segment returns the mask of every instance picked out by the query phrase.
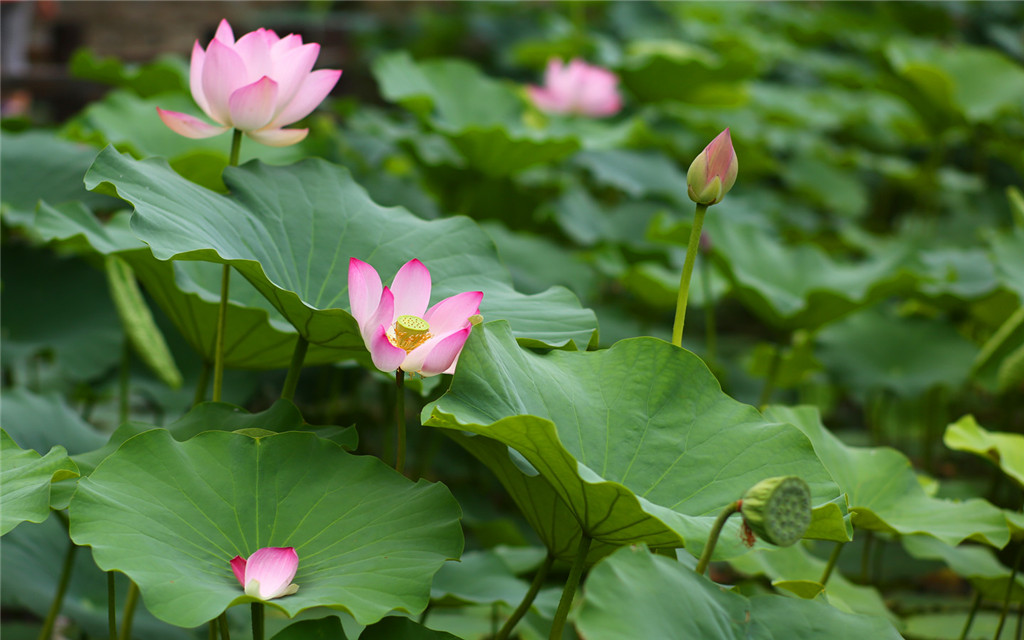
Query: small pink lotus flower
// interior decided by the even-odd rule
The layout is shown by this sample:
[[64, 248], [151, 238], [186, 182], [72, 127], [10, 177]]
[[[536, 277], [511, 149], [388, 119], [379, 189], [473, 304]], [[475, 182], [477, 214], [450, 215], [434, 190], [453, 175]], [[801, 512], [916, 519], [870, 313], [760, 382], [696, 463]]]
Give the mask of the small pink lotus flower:
[[690, 165], [687, 175], [688, 195], [696, 203], [708, 206], [719, 203], [735, 183], [738, 171], [738, 160], [731, 141], [730, 130], [727, 128], [712, 140]]
[[233, 128], [239, 129], [258, 142], [271, 146], [286, 146], [302, 141], [309, 129], [281, 129], [287, 125], [302, 119], [320, 104], [337, 83], [342, 71], [325, 69], [311, 71], [321, 47], [316, 43], [303, 44], [301, 36], [291, 34], [281, 38], [273, 31], [262, 28], [244, 35], [236, 41], [229, 23], [222, 19], [214, 38], [204, 52], [197, 39], [193, 47], [190, 72], [190, 86], [193, 97], [202, 110], [220, 126], [215, 126], [183, 113], [157, 109], [162, 121], [174, 131], [189, 138], [205, 138], [214, 136]]
[[299, 587], [291, 582], [297, 570], [298, 557], [293, 547], [264, 547], [251, 554], [247, 560], [238, 555], [230, 561], [231, 568], [244, 589], [246, 595], [264, 600], [274, 599], [296, 593]]
[[539, 87], [531, 85], [527, 89], [529, 95], [536, 106], [544, 112], [560, 114], [578, 114], [596, 117], [603, 117], [613, 115], [621, 109], [622, 101], [617, 89], [618, 77], [613, 73], [603, 68], [589, 65], [579, 59], [574, 59], [567, 65], [563, 65], [562, 60], [552, 59], [548, 63], [545, 75], [545, 87]]
[[454, 372], [458, 356], [472, 329], [483, 295], [480, 291], [460, 293], [445, 299], [427, 309], [431, 291], [431, 279], [428, 269], [417, 259], [410, 260], [397, 273], [390, 289], [383, 286], [378, 273], [371, 265], [351, 257], [348, 277], [351, 312], [358, 324], [365, 344], [376, 367], [385, 372], [397, 370], [429, 376]]

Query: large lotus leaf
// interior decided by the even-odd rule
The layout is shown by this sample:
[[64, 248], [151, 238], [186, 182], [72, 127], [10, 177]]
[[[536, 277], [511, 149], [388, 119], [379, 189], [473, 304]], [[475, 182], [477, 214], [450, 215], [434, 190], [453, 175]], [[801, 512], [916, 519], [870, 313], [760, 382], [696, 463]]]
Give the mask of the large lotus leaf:
[[881, 309], [866, 309], [825, 327], [817, 336], [818, 347], [817, 356], [835, 381], [859, 393], [865, 393], [882, 387], [905, 397], [918, 397], [937, 385], [955, 389], [965, 383], [978, 350], [976, 346], [961, 336], [949, 322], [919, 317], [898, 317]]
[[[900, 541], [908, 553], [916, 558], [942, 561], [957, 574], [969, 580], [987, 599], [998, 600], [1005, 598], [1012, 572], [1011, 569], [1001, 564], [992, 550], [982, 546], [972, 545], [951, 546], [939, 540], [926, 536], [905, 536]], [[1017, 575], [1014, 579], [1013, 587], [1010, 597], [1015, 601], [1024, 601], [1024, 576]]]
[[858, 263], [836, 262], [818, 247], [810, 245], [787, 246], [755, 225], [741, 223], [715, 215], [713, 208], [706, 221], [705, 230], [714, 247], [716, 260], [734, 286], [734, 294], [764, 321], [782, 328], [816, 328], [870, 303], [911, 287], [914, 277], [901, 269], [909, 258], [905, 252], [895, 251]]
[[363, 358], [366, 353], [354, 319], [346, 312], [348, 259], [353, 256], [370, 262], [387, 281], [408, 260], [417, 256], [431, 270], [434, 299], [469, 290], [484, 290], [482, 312], [486, 317], [510, 319], [518, 338], [534, 346], [588, 345], [596, 331], [596, 318], [567, 290], [555, 287], [534, 296], [522, 296], [510, 286], [508, 273], [496, 257], [492, 241], [473, 221], [459, 217], [426, 222], [401, 208], [385, 208], [373, 203], [345, 169], [314, 158], [283, 168], [254, 163], [224, 171], [232, 196], [223, 196], [180, 178], [163, 160], [136, 161], [109, 148], [102, 152], [85, 179], [90, 188], [112, 189], [136, 206], [131, 229], [149, 244], [158, 260], [183, 259], [231, 263], [312, 343], [324, 345]]
[[678, 562], [650, 553], [644, 546], [620, 550], [594, 567], [584, 584], [584, 602], [577, 617], [577, 628], [587, 640], [620, 640], [624, 638], [657, 638], [661, 640], [685, 640], [693, 638], [707, 638], [745, 640], [774, 640], [778, 638], [793, 640], [847, 639], [852, 640], [902, 638], [886, 618], [846, 613], [824, 602], [769, 595], [748, 598], [722, 588]]
[[995, 266], [1000, 279], [1005, 286], [1016, 293], [1024, 301], [1024, 228], [1016, 228], [1011, 232], [1000, 234], [991, 234], [989, 238], [990, 249]]
[[459, 640], [458, 637], [447, 632], [430, 629], [407, 618], [399, 617], [388, 617], [375, 624], [366, 628], [359, 638], [361, 640]]
[[232, 605], [254, 601], [243, 594], [228, 562], [267, 546], [294, 546], [301, 561], [294, 582], [301, 586], [297, 594], [269, 602], [290, 616], [317, 605], [348, 610], [360, 624], [372, 624], [394, 609], [416, 614], [428, 605], [430, 579], [445, 561], [461, 554], [460, 508], [443, 485], [420, 481], [414, 485], [376, 459], [348, 454], [335, 444], [307, 433], [292, 432], [256, 438], [237, 433], [208, 432], [179, 443], [166, 431], [157, 429], [132, 437], [82, 481], [70, 507], [71, 537], [78, 544], [91, 546], [96, 563], [104, 570], [120, 570], [137, 582], [148, 609], [160, 619], [181, 626], [194, 626], [213, 618]]
[[970, 452], [989, 459], [999, 466], [1001, 470], [1019, 484], [1024, 486], [1024, 435], [1016, 433], [991, 432], [981, 427], [970, 414], [947, 426], [943, 439], [945, 445], [951, 449]]
[[[711, 105], [724, 105], [733, 106], [745, 100], [745, 90], [736, 82], [754, 75], [758, 65], [734, 59], [726, 55], [729, 49], [723, 48], [720, 53], [695, 45], [667, 39], [663, 40], [638, 40], [629, 46], [627, 59], [619, 71], [624, 85], [643, 102], [674, 101]], [[734, 41], [736, 46], [747, 48], [743, 43]], [[684, 83], [679, 78], [687, 78]]]
[[[575, 137], [542, 129], [530, 129], [522, 123], [523, 102], [513, 89], [484, 75], [473, 65], [461, 60], [437, 60], [417, 62], [405, 51], [379, 56], [373, 63], [373, 73], [385, 98], [402, 104], [419, 115], [437, 114], [431, 120], [434, 128], [448, 136], [464, 157], [468, 166], [493, 176], [508, 175], [533, 165], [554, 162], [567, 156], [580, 148], [580, 141]], [[472, 99], [466, 99], [466, 87], [472, 87]]]
[[[23, 525], [3, 537], [0, 558], [0, 590], [5, 617], [15, 615], [17, 609], [26, 610], [36, 615], [40, 621], [44, 620], [57, 589], [64, 558], [71, 543], [66, 527], [56, 518], [49, 518], [44, 523]], [[61, 609], [61, 615], [69, 618], [92, 638], [106, 638], [108, 630], [107, 605], [107, 575], [97, 567], [89, 553], [84, 549], [78, 549]], [[133, 637], [148, 640], [195, 640], [196, 635], [187, 630], [156, 620], [143, 604], [137, 607], [133, 621]], [[124, 605], [129, 583], [123, 574], [115, 573], [117, 603]], [[31, 637], [38, 638], [38, 629]], [[6, 630], [2, 636], [7, 639]]]
[[0, 513], [0, 536], [9, 532], [22, 522], [41, 522], [48, 517], [50, 510], [50, 483], [78, 475], [78, 470], [63, 447], [55, 446], [44, 456], [33, 450], [22, 450], [4, 430], [0, 429]]
[[271, 640], [347, 640], [347, 636], [338, 617], [330, 616], [315, 620], [302, 620], [291, 624], [276, 634], [272, 636]]
[[[127, 261], [150, 295], [194, 349], [207, 361], [213, 361], [216, 322], [219, 308], [221, 268], [211, 263], [157, 260], [149, 249], [130, 231], [128, 214], [118, 214], [103, 224], [89, 210], [77, 203], [53, 207], [44, 202], [37, 209], [32, 228], [44, 241], [58, 241], [62, 247], [86, 254], [116, 255]], [[290, 363], [297, 333], [272, 305], [246, 280], [234, 277], [229, 292], [229, 307], [225, 337], [225, 366], [232, 368], [259, 369], [287, 368]], [[336, 350], [311, 344], [305, 358], [306, 365], [326, 364], [339, 359]]]
[[818, 456], [847, 497], [853, 525], [863, 529], [902, 534], [927, 534], [952, 545], [971, 539], [1000, 548], [1009, 541], [1009, 532], [1006, 520], [1001, 511], [983, 499], [972, 499], [960, 502], [930, 497], [922, 487], [909, 460], [901, 452], [885, 447], [853, 447], [845, 445], [824, 427], [816, 408], [772, 406], [765, 413], [766, 417], [796, 425], [809, 437]]
[[[651, 337], [620, 341], [607, 351], [583, 352], [553, 351], [541, 356], [518, 347], [506, 322], [496, 322], [476, 327], [461, 355], [458, 372], [448, 393], [424, 411], [425, 424], [486, 436], [518, 451], [525, 460], [522, 473], [543, 476], [574, 517], [570, 520], [596, 541], [619, 546], [643, 541], [654, 547], [684, 547], [698, 554], [719, 511], [759, 481], [772, 476], [799, 475], [809, 483], [819, 514], [826, 514], [808, 534], [813, 536], [844, 531], [840, 507], [827, 503], [840, 494], [814, 454], [810, 442], [790, 425], [768, 422], [754, 409], [726, 396], [705, 364], [694, 354]], [[742, 551], [736, 521], [720, 543], [721, 556]], [[518, 499], [528, 499], [528, 488]]]
[[56, 393], [37, 394], [27, 389], [18, 387], [3, 390], [3, 428], [20, 447], [43, 454], [56, 445], [62, 445], [71, 456], [103, 446], [107, 438], [95, 429], [70, 408], [61, 396]]
[[686, 176], [665, 154], [654, 154], [622, 149], [600, 151], [585, 151], [574, 156], [573, 162], [587, 169], [593, 176], [595, 180], [623, 191], [634, 198], [640, 198], [649, 196], [660, 197], [681, 205], [690, 203], [686, 187]]
[[479, 604], [500, 602], [515, 607], [523, 598], [529, 588], [529, 583], [517, 577], [494, 550], [466, 552], [458, 562], [447, 562], [436, 575], [431, 588], [431, 599], [438, 600], [450, 597], [457, 601]]
[[12, 216], [20, 222], [30, 220], [38, 200], [44, 198], [54, 203], [79, 200], [90, 206], [105, 208], [116, 206], [117, 201], [101, 194], [89, 193], [81, 184], [82, 179], [98, 152], [96, 148], [71, 142], [57, 137], [51, 132], [31, 131], [21, 134], [1, 133], [0, 138], [3, 152], [0, 156], [0, 189], [2, 204], [1, 209], [5, 217]]
[[83, 48], [74, 52], [69, 63], [69, 72], [75, 77], [130, 89], [142, 97], [147, 97], [170, 91], [185, 92], [189, 91], [189, 69], [181, 57], [166, 55], [153, 62], [142, 65], [126, 63], [115, 57], [98, 57], [91, 49]]

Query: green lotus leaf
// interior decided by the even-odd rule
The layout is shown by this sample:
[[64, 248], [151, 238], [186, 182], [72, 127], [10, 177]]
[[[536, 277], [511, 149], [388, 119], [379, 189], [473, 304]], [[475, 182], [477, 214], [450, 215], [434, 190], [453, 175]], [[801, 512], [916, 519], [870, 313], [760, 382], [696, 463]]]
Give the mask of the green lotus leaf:
[[22, 450], [4, 430], [0, 429], [0, 511], [0, 536], [6, 534], [23, 522], [43, 522], [50, 514], [50, 488], [52, 482], [78, 476], [78, 467], [70, 460], [64, 447], [55, 446], [44, 456], [33, 450]]
[[[385, 99], [403, 104], [406, 108], [424, 117], [433, 114], [429, 121], [435, 129], [447, 136], [465, 159], [467, 165], [488, 175], [497, 176], [509, 175], [534, 165], [554, 162], [568, 156], [580, 148], [580, 140], [564, 131], [560, 134], [544, 129], [530, 129], [522, 123], [523, 101], [512, 88], [483, 74], [474, 66], [462, 60], [434, 60], [417, 62], [405, 51], [378, 56], [371, 67]], [[466, 100], [466, 87], [473, 87], [473, 100]]]
[[[733, 49], [750, 50], [749, 45], [731, 38], [728, 48], [723, 46], [720, 53], [700, 46], [667, 39], [660, 40], [649, 39], [633, 41], [627, 51], [627, 59], [619, 71], [623, 84], [643, 102], [675, 101], [708, 105], [734, 106], [746, 100], [746, 92], [740, 81], [754, 76], [761, 63], [737, 60], [726, 53]], [[679, 82], [677, 78], [687, 78], [687, 82]]]
[[990, 252], [1000, 281], [1024, 300], [1024, 228], [1015, 228], [1010, 232], [999, 234], [992, 233], [989, 237]]
[[[906, 551], [915, 558], [931, 560], [940, 560], [960, 576], [969, 580], [973, 586], [981, 592], [984, 598], [998, 601], [1006, 597], [1012, 574], [1011, 569], [1001, 564], [991, 549], [975, 545], [966, 545], [952, 546], [934, 538], [926, 536], [904, 536], [900, 541]], [[1010, 598], [1015, 601], [1024, 601], [1024, 577], [1017, 575], [1014, 580]]]
[[969, 538], [1001, 549], [1010, 539], [1006, 520], [1001, 511], [983, 499], [971, 499], [960, 502], [930, 497], [918, 481], [910, 461], [901, 452], [885, 447], [853, 447], [845, 445], [824, 427], [816, 408], [772, 406], [765, 411], [766, 417], [787, 422], [800, 428], [810, 439], [818, 456], [847, 497], [853, 525], [857, 528], [901, 534], [927, 534], [954, 546]]
[[255, 601], [244, 594], [228, 563], [266, 546], [294, 546], [301, 561], [294, 582], [300, 586], [298, 593], [268, 602], [291, 617], [310, 607], [325, 606], [348, 610], [360, 624], [372, 624], [394, 609], [416, 614], [428, 605], [430, 580], [446, 559], [458, 557], [462, 549], [459, 507], [444, 486], [423, 481], [413, 484], [374, 458], [354, 456], [313, 434], [293, 432], [258, 438], [227, 432], [206, 432], [184, 442], [176, 442], [167, 430], [155, 429], [129, 439], [84, 479], [70, 505], [71, 537], [77, 544], [90, 546], [101, 569], [122, 571], [137, 583], [147, 607], [158, 618], [179, 626], [195, 626], [215, 617], [230, 606]]
[[691, 205], [686, 188], [686, 176], [666, 155], [639, 152], [625, 149], [615, 149], [603, 151], [585, 151], [578, 154], [573, 158], [573, 163], [587, 169], [597, 182], [616, 188], [635, 198], [641, 198], [650, 196], [663, 198], [680, 205]]
[[987, 388], [1000, 392], [1005, 392], [1024, 380], [1024, 367], [1020, 367], [1024, 359], [1024, 305], [1015, 310], [985, 343], [977, 355], [972, 368], [974, 376]]
[[348, 640], [339, 618], [332, 616], [314, 620], [302, 620], [291, 624], [274, 635], [270, 640]]
[[543, 346], [587, 345], [596, 333], [596, 318], [567, 290], [556, 287], [530, 297], [514, 291], [487, 235], [470, 220], [458, 217], [426, 222], [399, 208], [384, 208], [372, 202], [344, 168], [314, 159], [283, 168], [254, 163], [224, 171], [233, 196], [223, 196], [182, 179], [163, 160], [136, 161], [109, 148], [102, 152], [85, 179], [89, 187], [115, 191], [136, 206], [131, 229], [150, 246], [158, 259], [198, 260], [232, 264], [312, 343], [327, 346], [353, 358], [367, 358], [354, 318], [341, 308], [347, 306], [347, 273], [349, 256], [369, 261], [387, 282], [407, 260], [417, 256], [431, 271], [434, 300], [466, 290], [484, 290], [483, 316], [509, 319], [524, 344]]
[[1002, 471], [1020, 485], [1024, 487], [1024, 435], [1015, 433], [991, 432], [981, 427], [970, 414], [947, 426], [943, 439], [945, 445], [951, 449], [970, 452], [989, 459], [1000, 467]]
[[399, 617], [388, 617], [375, 624], [366, 628], [359, 638], [361, 640], [459, 640], [459, 637], [446, 632], [430, 629], [407, 618]]
[[446, 563], [436, 575], [431, 588], [431, 599], [438, 600], [450, 598], [457, 602], [482, 604], [499, 602], [514, 607], [523, 599], [529, 587], [529, 583], [516, 577], [498, 554], [493, 551], [468, 551], [456, 562]]
[[165, 55], [151, 63], [140, 65], [126, 63], [114, 57], [100, 57], [88, 48], [82, 48], [74, 52], [69, 63], [69, 72], [75, 77], [130, 89], [142, 97], [146, 97], [170, 91], [184, 93], [189, 91], [189, 68], [179, 56]]
[[106, 442], [107, 436], [101, 433], [84, 420], [56, 393], [37, 394], [23, 387], [17, 387], [3, 390], [3, 411], [4, 429], [19, 446], [43, 454], [58, 444], [64, 447], [70, 456], [96, 449]]
[[773, 640], [777, 638], [815, 640], [831, 638], [852, 640], [902, 638], [886, 618], [847, 613], [821, 601], [769, 595], [749, 598], [724, 589], [677, 562], [651, 553], [642, 545], [635, 548], [623, 548], [594, 567], [584, 584], [584, 602], [577, 617], [577, 629], [589, 640], [619, 640], [623, 638], [643, 638], [676, 639], [697, 638]]
[[[829, 523], [818, 521], [808, 537], [843, 530], [841, 511], [829, 502], [840, 494], [816, 456], [809, 441], [790, 425], [768, 422], [754, 409], [723, 394], [716, 379], [697, 356], [655, 338], [622, 340], [608, 350], [591, 352], [552, 351], [541, 356], [518, 347], [506, 322], [494, 322], [476, 327], [462, 352], [458, 372], [448, 393], [423, 411], [424, 424], [484, 436], [515, 450], [520, 474], [540, 477], [551, 489], [538, 492], [540, 503], [523, 510], [531, 520], [550, 518], [561, 522], [537, 530], [551, 551], [558, 553], [566, 541], [550, 537], [554, 531], [578, 537], [582, 531], [599, 543], [621, 545], [644, 542], [653, 547], [684, 547], [698, 554], [719, 511], [759, 481], [771, 476], [800, 475], [812, 487], [813, 505], [830, 513]], [[491, 466], [507, 486], [513, 481], [525, 485], [513, 492], [518, 502], [530, 501], [538, 482], [515, 477], [507, 464]], [[738, 522], [731, 522], [716, 551], [723, 556], [743, 552]], [[500, 449], [478, 456], [490, 466]], [[562, 501], [572, 517], [568, 519], [550, 492]]]

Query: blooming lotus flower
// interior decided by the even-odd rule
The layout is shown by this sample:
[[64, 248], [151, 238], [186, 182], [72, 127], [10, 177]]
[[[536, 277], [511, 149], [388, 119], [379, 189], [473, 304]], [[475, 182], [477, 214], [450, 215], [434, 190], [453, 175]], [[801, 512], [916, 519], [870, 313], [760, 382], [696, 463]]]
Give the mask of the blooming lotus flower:
[[258, 550], [249, 556], [247, 560], [238, 555], [230, 561], [231, 568], [244, 589], [246, 595], [266, 600], [282, 597], [296, 593], [299, 587], [291, 582], [297, 570], [298, 557], [293, 547], [266, 547]]
[[197, 40], [193, 46], [190, 74], [190, 87], [194, 99], [204, 113], [219, 124], [212, 125], [184, 113], [157, 109], [162, 121], [175, 132], [190, 138], [212, 137], [233, 128], [243, 131], [253, 140], [271, 146], [286, 146], [302, 141], [309, 129], [282, 129], [287, 125], [302, 119], [320, 104], [333, 88], [341, 75], [341, 70], [311, 70], [320, 50], [318, 43], [303, 44], [301, 36], [291, 34], [281, 38], [273, 31], [262, 28], [244, 35], [236, 41], [229, 23], [223, 19], [205, 52]]
[[351, 313], [358, 323], [362, 337], [376, 367], [385, 372], [397, 370], [429, 376], [454, 372], [458, 356], [474, 324], [479, 321], [479, 306], [484, 294], [480, 291], [460, 293], [445, 299], [427, 309], [431, 291], [431, 281], [428, 269], [417, 259], [410, 260], [397, 273], [390, 289], [383, 286], [377, 271], [371, 265], [351, 257], [348, 278]]
[[708, 206], [719, 203], [735, 183], [738, 171], [737, 157], [731, 142], [730, 132], [727, 128], [712, 140], [690, 165], [687, 175], [688, 195], [696, 203]]
[[622, 101], [617, 89], [618, 76], [603, 68], [589, 65], [579, 59], [574, 59], [567, 65], [563, 65], [562, 60], [552, 59], [548, 64], [545, 74], [545, 87], [529, 86], [527, 90], [530, 97], [536, 106], [543, 111], [550, 113], [565, 114], [578, 114], [596, 117], [612, 116], [620, 110]]

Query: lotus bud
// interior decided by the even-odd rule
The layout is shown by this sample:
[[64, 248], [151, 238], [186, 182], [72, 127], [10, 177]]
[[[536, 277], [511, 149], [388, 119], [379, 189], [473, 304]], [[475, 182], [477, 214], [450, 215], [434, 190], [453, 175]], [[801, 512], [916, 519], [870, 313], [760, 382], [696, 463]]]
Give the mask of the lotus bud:
[[295, 594], [299, 587], [291, 582], [296, 573], [299, 560], [294, 547], [266, 547], [258, 550], [246, 559], [238, 555], [230, 561], [231, 569], [247, 595], [263, 600], [268, 600]]
[[765, 541], [778, 546], [789, 546], [801, 539], [809, 526], [812, 518], [811, 497], [810, 489], [804, 480], [795, 476], [767, 478], [747, 491], [741, 501], [740, 511], [744, 519], [744, 525]]
[[688, 196], [696, 203], [707, 206], [719, 203], [734, 185], [738, 171], [737, 158], [731, 142], [730, 132], [727, 128], [711, 141], [690, 165], [687, 174]]

